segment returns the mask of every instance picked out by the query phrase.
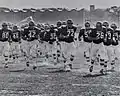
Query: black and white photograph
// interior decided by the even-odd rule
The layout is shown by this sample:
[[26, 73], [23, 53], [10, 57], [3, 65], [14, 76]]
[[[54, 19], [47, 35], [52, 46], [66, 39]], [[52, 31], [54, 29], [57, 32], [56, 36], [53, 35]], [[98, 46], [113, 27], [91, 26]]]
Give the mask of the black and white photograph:
[[120, 0], [0, 0], [0, 96], [120, 96]]

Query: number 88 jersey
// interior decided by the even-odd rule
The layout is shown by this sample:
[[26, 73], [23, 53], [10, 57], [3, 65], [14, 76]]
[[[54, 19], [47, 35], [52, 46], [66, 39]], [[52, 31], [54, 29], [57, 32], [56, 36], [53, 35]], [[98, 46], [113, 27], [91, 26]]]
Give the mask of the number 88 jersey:
[[5, 42], [5, 41], [9, 41], [10, 39], [11, 30], [7, 29], [1, 29], [0, 32], [0, 41]]

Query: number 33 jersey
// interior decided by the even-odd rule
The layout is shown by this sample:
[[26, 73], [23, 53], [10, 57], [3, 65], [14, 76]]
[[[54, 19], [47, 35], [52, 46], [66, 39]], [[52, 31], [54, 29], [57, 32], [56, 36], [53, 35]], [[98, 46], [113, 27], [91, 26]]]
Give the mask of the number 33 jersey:
[[1, 29], [0, 32], [0, 41], [5, 42], [10, 40], [10, 35], [11, 37], [10, 33], [11, 35], [11, 30], [9, 29]]

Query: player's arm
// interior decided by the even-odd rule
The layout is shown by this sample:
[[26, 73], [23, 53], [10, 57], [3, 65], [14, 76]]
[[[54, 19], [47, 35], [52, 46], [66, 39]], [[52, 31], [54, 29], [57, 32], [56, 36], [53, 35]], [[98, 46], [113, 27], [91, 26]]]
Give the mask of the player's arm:
[[25, 28], [22, 35], [24, 36], [22, 36], [24, 40], [25, 40], [29, 37], [27, 33], [28, 30]]
[[120, 42], [120, 30], [118, 30], [118, 39]]
[[77, 31], [77, 27], [75, 27], [74, 30], [74, 40], [77, 41], [77, 36], [76, 38]]
[[9, 30], [9, 34], [8, 37], [9, 35], [8, 40], [9, 44], [13, 43], [12, 42], [12, 30]]
[[19, 30], [19, 34], [18, 39], [19, 37], [19, 43], [21, 43], [22, 32], [23, 31]]
[[78, 36], [78, 40], [81, 41], [81, 39], [84, 33], [84, 29], [81, 29]]
[[39, 41], [40, 37], [39, 35], [40, 33], [40, 29], [36, 28], [36, 37]]
[[42, 43], [43, 38], [44, 34], [43, 30], [41, 30], [43, 29], [39, 30], [38, 39], [38, 41]]
[[92, 29], [91, 35], [87, 38], [90, 40], [96, 40], [100, 39], [100, 37], [101, 33], [96, 33], [96, 30], [94, 29]]
[[58, 41], [60, 37], [61, 39], [62, 28], [58, 28], [58, 31], [56, 33], [57, 39]]

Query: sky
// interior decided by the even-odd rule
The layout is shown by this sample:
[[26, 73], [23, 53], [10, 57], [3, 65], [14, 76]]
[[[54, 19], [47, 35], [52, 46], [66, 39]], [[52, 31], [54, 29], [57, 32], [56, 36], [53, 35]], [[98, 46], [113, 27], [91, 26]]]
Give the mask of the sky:
[[111, 6], [115, 6], [114, 5], [120, 6], [120, 0], [0, 0], [0, 5], [1, 7], [16, 8], [21, 8], [19, 9], [26, 8], [32, 8], [30, 7], [35, 8], [44, 8], [48, 7], [46, 8], [57, 7], [63, 7], [71, 9], [74, 8], [79, 8], [77, 9], [81, 8], [85, 8], [88, 9], [90, 4], [92, 4], [96, 5], [97, 8], [107, 8]]

